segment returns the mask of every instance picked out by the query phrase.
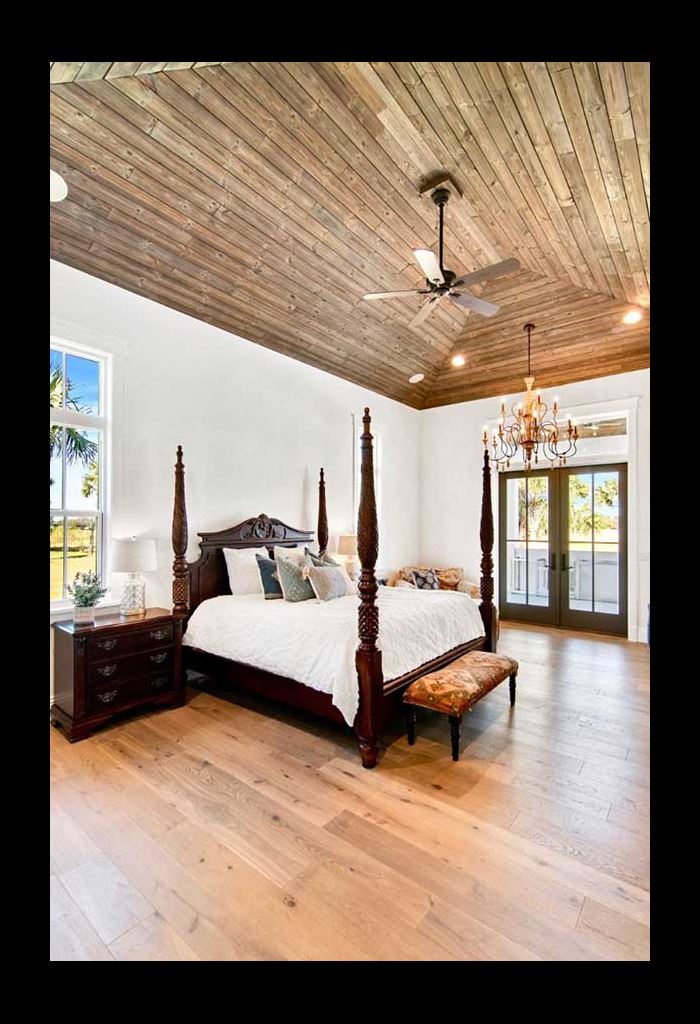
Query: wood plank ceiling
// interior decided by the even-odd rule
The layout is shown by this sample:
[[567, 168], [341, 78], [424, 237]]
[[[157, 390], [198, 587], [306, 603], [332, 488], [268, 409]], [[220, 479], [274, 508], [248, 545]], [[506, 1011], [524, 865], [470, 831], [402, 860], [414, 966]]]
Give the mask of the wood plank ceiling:
[[[51, 254], [55, 259], [417, 408], [521, 391], [526, 362], [522, 323], [535, 321], [532, 362], [538, 385], [546, 387], [649, 366], [649, 64], [636, 62], [129, 62], [51, 63], [51, 164], [68, 182], [68, 199], [51, 205]], [[437, 210], [420, 188], [446, 171], [459, 189], [446, 210], [445, 265], [460, 274], [514, 256], [522, 269], [485, 286], [480, 294], [502, 307], [490, 320], [443, 303], [415, 332], [406, 327], [419, 306], [417, 297], [366, 303], [364, 292], [422, 287], [412, 249], [437, 246]], [[621, 320], [632, 305], [641, 308], [642, 320], [630, 326]], [[463, 352], [465, 367], [452, 368], [451, 356]], [[415, 372], [426, 376], [420, 385], [407, 383]]]

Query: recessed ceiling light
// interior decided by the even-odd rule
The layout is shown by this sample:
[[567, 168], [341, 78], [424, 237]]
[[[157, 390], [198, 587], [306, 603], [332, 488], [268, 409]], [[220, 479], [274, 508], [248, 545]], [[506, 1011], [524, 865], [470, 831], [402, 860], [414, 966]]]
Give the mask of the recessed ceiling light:
[[67, 196], [68, 190], [66, 182], [60, 174], [51, 169], [50, 172], [50, 202], [58, 202], [62, 200]]
[[464, 366], [466, 361], [465, 356], [461, 354], [457, 354], [453, 356], [451, 361], [453, 366], [458, 367]]
[[623, 322], [627, 324], [633, 324], [639, 322], [642, 318], [642, 314], [641, 310], [637, 309], [632, 309], [627, 312], [623, 317]]
[[417, 373], [408, 378], [409, 383], [414, 384], [419, 383], [424, 380], [424, 374], [420, 373]]

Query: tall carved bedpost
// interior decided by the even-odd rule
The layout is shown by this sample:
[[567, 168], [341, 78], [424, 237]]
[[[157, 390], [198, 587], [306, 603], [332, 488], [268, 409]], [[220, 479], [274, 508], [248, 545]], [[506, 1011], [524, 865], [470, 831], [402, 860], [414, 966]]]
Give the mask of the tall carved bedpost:
[[498, 612], [493, 602], [494, 591], [493, 568], [493, 558], [494, 528], [491, 493], [491, 474], [488, 450], [484, 450], [483, 483], [481, 509], [480, 540], [482, 555], [480, 588], [481, 602], [479, 607], [486, 633], [486, 650], [496, 652], [498, 630]]
[[324, 554], [327, 548], [329, 536], [328, 531], [324, 469], [320, 468], [319, 487], [318, 517], [317, 530], [317, 536], [319, 555]]
[[188, 528], [185, 498], [184, 467], [182, 447], [178, 445], [176, 457], [174, 502], [172, 526], [172, 544], [174, 553], [172, 589], [174, 625], [174, 685], [179, 694], [179, 704], [185, 704], [185, 677], [182, 652], [183, 627], [188, 614], [189, 596], [189, 577], [187, 569], [186, 553], [188, 538]]
[[188, 541], [188, 528], [185, 495], [184, 468], [182, 447], [178, 445], [176, 458], [174, 503], [172, 525], [172, 543], [174, 555], [172, 592], [173, 604], [173, 614], [177, 619], [184, 620], [188, 616], [189, 580], [187, 568], [186, 553]]
[[357, 529], [357, 541], [361, 570], [359, 585], [360, 600], [359, 613], [359, 644], [356, 654], [356, 663], [359, 687], [359, 706], [355, 724], [363, 767], [372, 769], [377, 763], [379, 748], [379, 737], [383, 723], [384, 694], [381, 651], [377, 647], [379, 615], [376, 603], [377, 589], [375, 567], [378, 555], [378, 526], [374, 486], [373, 439], [370, 430], [371, 420], [369, 409], [365, 407], [361, 440], [361, 467], [360, 498]]

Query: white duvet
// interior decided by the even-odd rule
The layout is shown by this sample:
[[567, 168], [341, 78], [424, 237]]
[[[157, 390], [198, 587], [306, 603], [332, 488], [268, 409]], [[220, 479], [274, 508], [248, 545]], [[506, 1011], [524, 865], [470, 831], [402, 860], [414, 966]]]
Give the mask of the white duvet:
[[[183, 642], [204, 651], [293, 679], [332, 696], [333, 704], [340, 710], [348, 724], [352, 725], [358, 708], [358, 685], [355, 664], [355, 653], [358, 642], [358, 598], [353, 595], [325, 602], [311, 600], [295, 603], [282, 600], [265, 600], [261, 594], [222, 596], [207, 600], [198, 606], [190, 619]], [[400, 676], [455, 647], [485, 634], [477, 603], [465, 593], [449, 591], [421, 591], [380, 586], [378, 590], [379, 636], [385, 682]]]

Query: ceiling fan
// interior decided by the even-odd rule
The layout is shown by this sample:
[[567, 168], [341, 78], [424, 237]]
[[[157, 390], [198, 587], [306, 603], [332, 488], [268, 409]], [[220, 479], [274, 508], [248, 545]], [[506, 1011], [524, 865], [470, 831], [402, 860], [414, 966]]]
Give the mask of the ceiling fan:
[[408, 325], [411, 329], [419, 326], [436, 307], [446, 298], [463, 308], [488, 317], [495, 315], [500, 307], [477, 297], [463, 289], [467, 286], [492, 279], [519, 270], [520, 264], [516, 259], [509, 259], [486, 267], [458, 278], [455, 273], [443, 267], [443, 230], [444, 208], [450, 197], [450, 191], [443, 186], [432, 191], [431, 197], [439, 209], [439, 260], [431, 250], [423, 249], [414, 250], [414, 256], [426, 279], [427, 288], [366, 294], [362, 297], [369, 301], [417, 294], [429, 296]]

